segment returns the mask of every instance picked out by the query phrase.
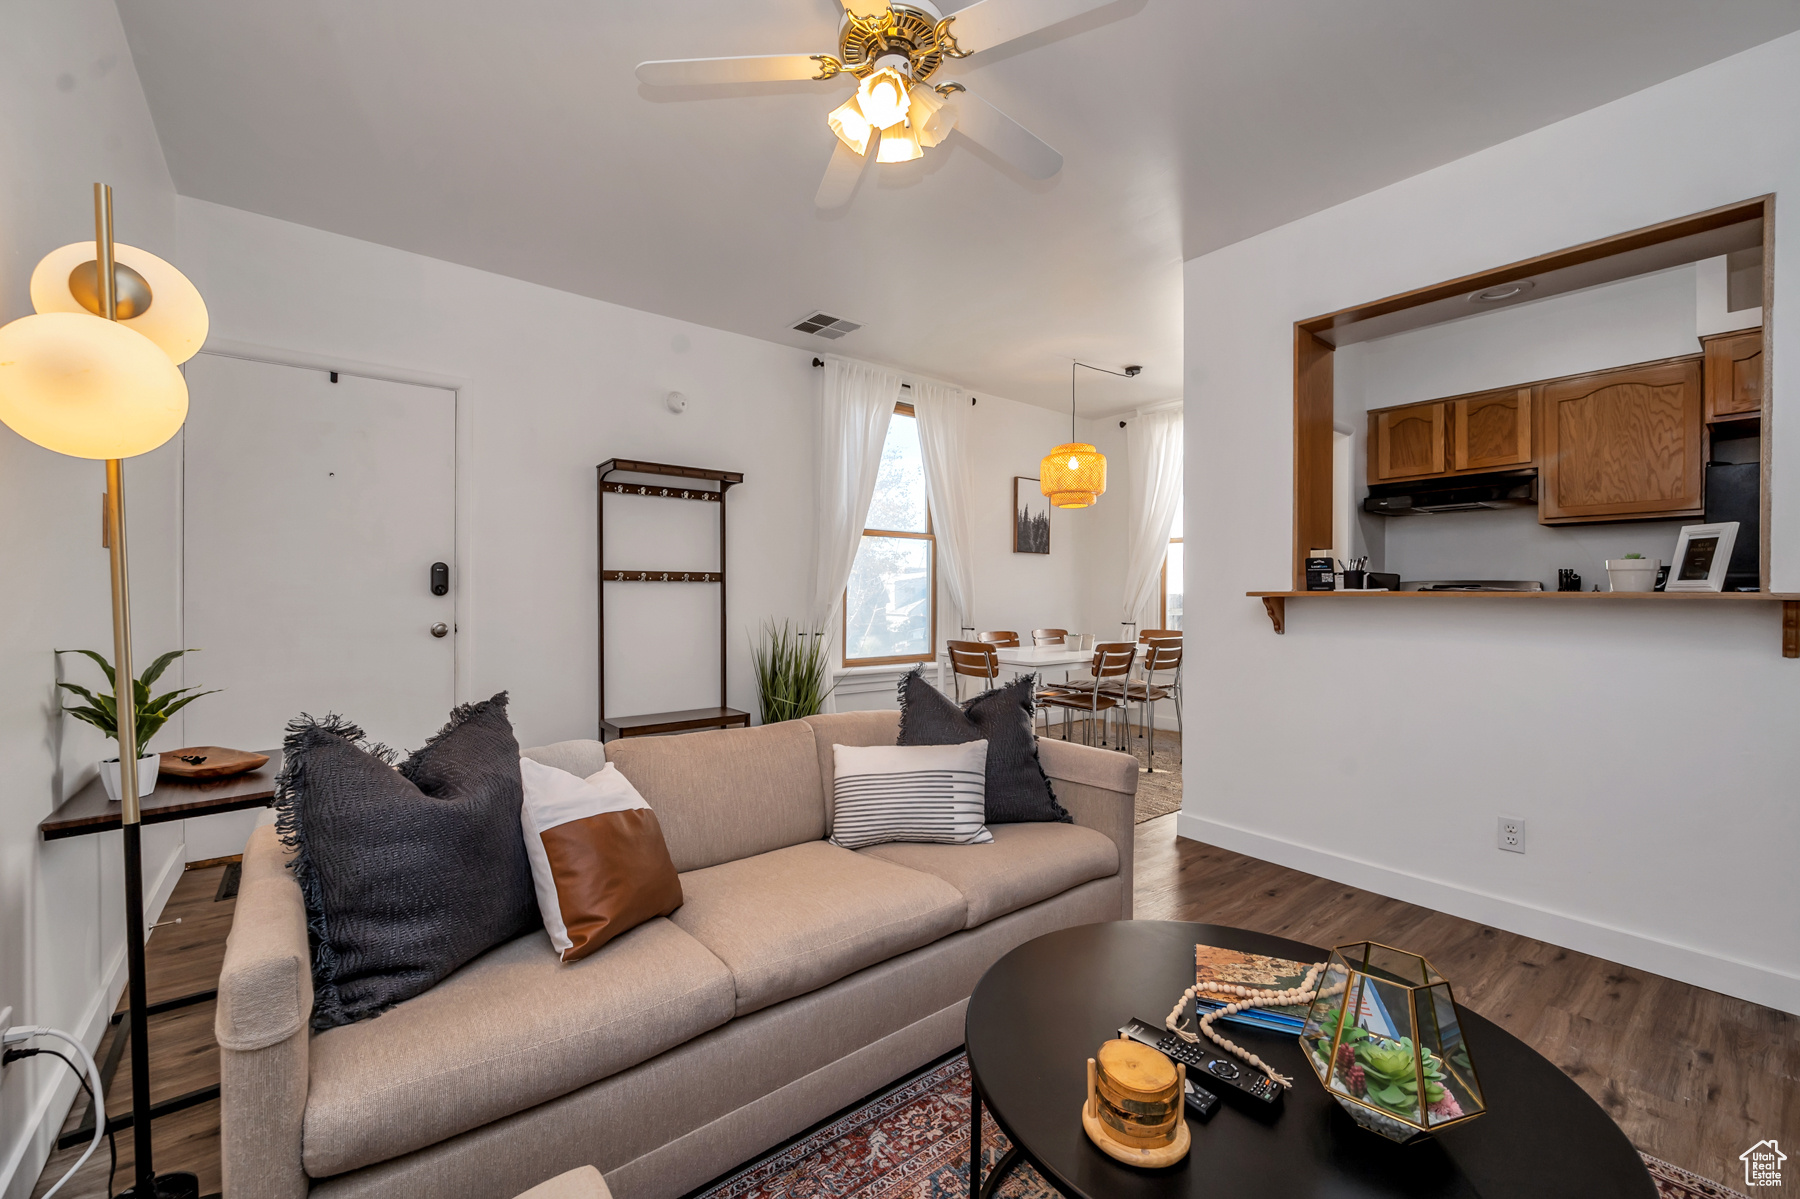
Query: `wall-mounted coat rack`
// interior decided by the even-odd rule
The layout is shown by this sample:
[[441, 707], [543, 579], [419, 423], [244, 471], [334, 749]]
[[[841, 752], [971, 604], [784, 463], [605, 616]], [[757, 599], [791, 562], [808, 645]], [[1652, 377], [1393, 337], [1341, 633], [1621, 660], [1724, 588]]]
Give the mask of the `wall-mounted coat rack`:
[[[726, 532], [725, 495], [730, 487], [743, 481], [742, 473], [611, 458], [598, 465], [597, 535], [599, 650], [599, 738], [665, 734], [712, 728], [748, 726], [750, 714], [727, 706], [726, 629]], [[719, 585], [719, 702], [716, 707], [607, 717], [606, 642], [606, 587], [607, 583], [695, 583]], [[716, 504], [719, 511], [718, 571], [688, 571], [607, 569], [604, 551], [605, 501], [608, 494], [662, 498]], [[711, 488], [615, 482], [608, 480], [611, 473], [670, 476], [715, 484]]]

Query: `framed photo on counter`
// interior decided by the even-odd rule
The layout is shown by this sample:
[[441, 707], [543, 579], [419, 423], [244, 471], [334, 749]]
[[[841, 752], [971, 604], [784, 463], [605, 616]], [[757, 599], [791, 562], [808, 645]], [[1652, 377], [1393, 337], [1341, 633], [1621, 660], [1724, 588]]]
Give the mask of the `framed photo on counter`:
[[1672, 567], [1665, 588], [1666, 592], [1722, 591], [1740, 523], [1733, 521], [1682, 527], [1674, 554]]

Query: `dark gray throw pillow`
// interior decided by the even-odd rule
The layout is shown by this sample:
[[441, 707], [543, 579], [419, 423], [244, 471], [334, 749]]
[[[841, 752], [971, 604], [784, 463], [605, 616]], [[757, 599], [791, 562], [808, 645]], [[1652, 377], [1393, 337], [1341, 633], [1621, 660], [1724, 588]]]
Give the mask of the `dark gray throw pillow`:
[[444, 728], [396, 768], [394, 750], [366, 742], [362, 729], [334, 714], [319, 721], [305, 714], [288, 726], [275, 801], [278, 833], [295, 854], [290, 864], [306, 902], [313, 959], [314, 1001], [312, 1027], [321, 1030], [367, 1018], [428, 989], [482, 952], [530, 931], [541, 922], [520, 823], [522, 789], [518, 745], [507, 717], [505, 692], [486, 701], [457, 708]]
[[918, 667], [900, 681], [901, 722], [897, 745], [954, 745], [985, 738], [989, 744], [986, 762], [986, 823], [1073, 822], [1069, 814], [1058, 802], [1040, 763], [1033, 722], [1035, 675], [1027, 675], [1007, 685], [983, 693], [960, 705], [926, 681]]

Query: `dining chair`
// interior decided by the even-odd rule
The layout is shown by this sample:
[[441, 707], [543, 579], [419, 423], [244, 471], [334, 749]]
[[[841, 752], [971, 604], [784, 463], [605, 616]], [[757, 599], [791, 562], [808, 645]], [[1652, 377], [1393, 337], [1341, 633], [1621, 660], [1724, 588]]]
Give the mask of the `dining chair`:
[[[1154, 708], [1157, 700], [1174, 698], [1177, 708], [1178, 739], [1184, 730], [1180, 689], [1183, 646], [1180, 637], [1150, 637], [1145, 635], [1142, 679], [1110, 680], [1101, 689], [1128, 704], [1137, 703], [1144, 715], [1142, 735], [1147, 743], [1146, 773], [1154, 773]], [[1128, 738], [1130, 721], [1128, 710], [1126, 720]]]
[[1033, 646], [1065, 645], [1069, 633], [1064, 629], [1054, 629], [1047, 628], [1032, 630]]
[[[1068, 724], [1075, 713], [1084, 714], [1085, 740], [1091, 744], [1093, 720], [1097, 715], [1110, 722], [1112, 712], [1122, 710], [1127, 702], [1123, 695], [1108, 693], [1105, 685], [1112, 680], [1128, 681], [1138, 650], [1137, 646], [1128, 642], [1107, 642], [1096, 644], [1088, 678], [1065, 685], [1067, 690], [1043, 698], [1043, 704], [1064, 710], [1064, 740], [1068, 738]], [[1101, 744], [1106, 745], [1107, 728], [1102, 724]], [[1126, 742], [1129, 743], [1129, 725], [1127, 720]]]
[[984, 642], [955, 640], [946, 642], [953, 674], [953, 684], [956, 702], [961, 704], [961, 677], [981, 678], [990, 688], [997, 682], [999, 663], [995, 646]]
[[1019, 647], [1021, 643], [1019, 635], [1016, 631], [986, 631], [978, 634], [977, 641], [1003, 648], [1014, 648]]

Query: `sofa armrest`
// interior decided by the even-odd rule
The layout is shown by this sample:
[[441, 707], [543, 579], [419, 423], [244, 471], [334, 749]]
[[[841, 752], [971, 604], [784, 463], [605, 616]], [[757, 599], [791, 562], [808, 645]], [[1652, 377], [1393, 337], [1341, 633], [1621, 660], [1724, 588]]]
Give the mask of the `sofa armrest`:
[[1039, 759], [1058, 799], [1077, 824], [1101, 832], [1113, 840], [1119, 852], [1119, 874], [1124, 881], [1121, 919], [1131, 919], [1133, 911], [1135, 796], [1139, 775], [1138, 762], [1132, 755], [1050, 738], [1038, 739]]
[[302, 1129], [308, 1089], [308, 1055], [313, 995], [306, 913], [299, 887], [286, 867], [287, 855], [272, 826], [255, 829], [244, 852], [238, 895], [219, 980], [214, 1033], [220, 1048], [221, 1112], [221, 1160], [224, 1193], [228, 1198], [303, 1199], [310, 1187], [302, 1163]]

